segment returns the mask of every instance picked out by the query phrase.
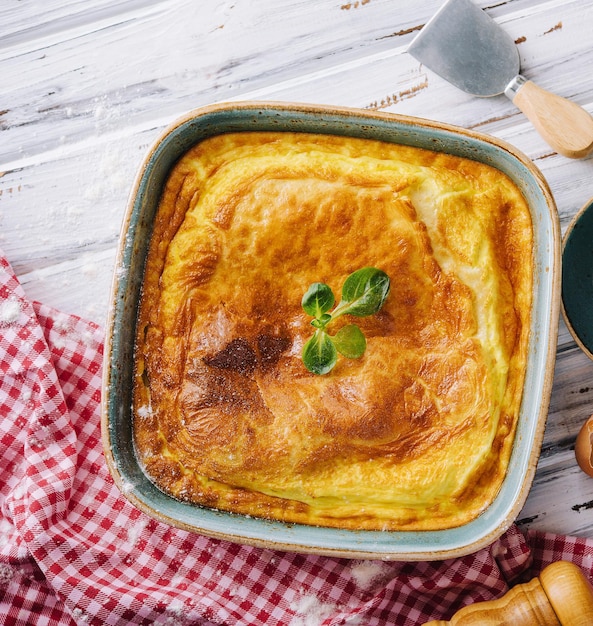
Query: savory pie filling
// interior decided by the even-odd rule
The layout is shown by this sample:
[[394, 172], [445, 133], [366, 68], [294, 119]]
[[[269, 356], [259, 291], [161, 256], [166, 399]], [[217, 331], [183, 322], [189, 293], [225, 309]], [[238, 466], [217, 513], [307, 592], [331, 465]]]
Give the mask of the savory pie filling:
[[[326, 135], [254, 132], [221, 135], [205, 140], [186, 153], [172, 170], [159, 206], [146, 265], [137, 336], [134, 402], [134, 431], [138, 457], [156, 486], [178, 498], [208, 507], [276, 520], [351, 529], [432, 530], [459, 526], [476, 517], [492, 502], [505, 476], [519, 414], [528, 349], [533, 273], [531, 216], [521, 193], [504, 174], [482, 163], [435, 152], [364, 139]], [[389, 275], [392, 290], [377, 314], [356, 320], [368, 343], [362, 358], [340, 358], [330, 374], [314, 375], [305, 368], [300, 354], [312, 331], [311, 318], [302, 311], [301, 298], [311, 283], [324, 282], [338, 293], [347, 275], [364, 266], [378, 267]]]

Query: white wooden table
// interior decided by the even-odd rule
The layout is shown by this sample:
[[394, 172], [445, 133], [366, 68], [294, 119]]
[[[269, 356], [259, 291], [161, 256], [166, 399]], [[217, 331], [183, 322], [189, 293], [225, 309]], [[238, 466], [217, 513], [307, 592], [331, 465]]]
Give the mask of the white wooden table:
[[[2, 0], [0, 7], [0, 245], [31, 298], [104, 324], [106, 318], [117, 240], [129, 189], [144, 152], [167, 124], [193, 108], [223, 100], [275, 100], [330, 104], [377, 109], [438, 120], [489, 133], [512, 143], [534, 160], [548, 181], [557, 202], [563, 231], [579, 208], [593, 196], [593, 160], [573, 161], [554, 153], [507, 98], [479, 99], [466, 95], [429, 72], [405, 51], [412, 38], [440, 5], [440, 0], [72, 0]], [[573, 453], [574, 440], [582, 423], [593, 411], [593, 363], [575, 346], [561, 319], [555, 379], [545, 439], [535, 482], [518, 522], [524, 527], [593, 537], [593, 480], [578, 470]], [[520, 52], [523, 73], [544, 87], [571, 99], [593, 113], [593, 0], [511, 0], [495, 3], [476, 1], [513, 36]]]

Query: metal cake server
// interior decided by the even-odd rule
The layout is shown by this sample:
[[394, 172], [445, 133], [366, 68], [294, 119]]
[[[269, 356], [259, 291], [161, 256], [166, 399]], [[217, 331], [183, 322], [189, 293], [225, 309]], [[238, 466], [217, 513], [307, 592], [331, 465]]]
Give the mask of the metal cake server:
[[434, 72], [460, 89], [473, 95], [485, 97], [504, 94], [525, 114], [548, 144], [559, 153], [571, 158], [583, 158], [593, 151], [593, 117], [577, 104], [543, 89], [521, 75], [519, 53], [513, 40], [501, 27], [471, 0], [447, 0], [409, 45], [408, 52]]

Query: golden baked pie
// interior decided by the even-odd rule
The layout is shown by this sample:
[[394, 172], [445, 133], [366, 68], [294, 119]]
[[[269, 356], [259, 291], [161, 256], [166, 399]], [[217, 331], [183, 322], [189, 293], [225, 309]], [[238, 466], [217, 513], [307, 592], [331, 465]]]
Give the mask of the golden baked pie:
[[[139, 313], [135, 361], [134, 432], [138, 457], [151, 481], [173, 497], [207, 507], [286, 522], [352, 529], [413, 530], [444, 529], [464, 524], [479, 515], [495, 498], [507, 469], [520, 408], [528, 349], [533, 273], [531, 216], [520, 190], [503, 173], [482, 163], [437, 152], [358, 138], [283, 132], [256, 132], [218, 135], [196, 145], [182, 157], [171, 172], [160, 201], [148, 253]], [[324, 282], [338, 293], [347, 276], [362, 267], [378, 267], [390, 277], [391, 291], [379, 313], [356, 320], [368, 344], [361, 359], [340, 358], [331, 373], [316, 376], [305, 368], [300, 354], [313, 329], [300, 301], [312, 282]]]

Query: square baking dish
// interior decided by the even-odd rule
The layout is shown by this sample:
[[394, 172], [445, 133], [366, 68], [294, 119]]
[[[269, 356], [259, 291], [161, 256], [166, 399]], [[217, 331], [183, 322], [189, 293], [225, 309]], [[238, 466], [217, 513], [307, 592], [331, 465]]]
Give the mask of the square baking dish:
[[[543, 176], [530, 160], [511, 146], [493, 138], [437, 122], [370, 111], [311, 105], [248, 102], [212, 105], [192, 112], [169, 127], [149, 150], [134, 183], [122, 229], [115, 271], [105, 350], [102, 405], [102, 431], [106, 461], [115, 482], [129, 502], [157, 520], [182, 529], [243, 544], [282, 550], [344, 557], [402, 560], [429, 560], [450, 558], [469, 554], [493, 542], [514, 522], [526, 499], [535, 473], [547, 416], [555, 359], [560, 293], [560, 229], [554, 201]], [[224, 133], [259, 130], [320, 133], [367, 138], [424, 148], [477, 160], [497, 168], [512, 179], [526, 198], [532, 215], [535, 248], [524, 253], [534, 255], [533, 307], [528, 362], [521, 410], [507, 475], [495, 500], [480, 516], [463, 526], [437, 531], [352, 531], [277, 522], [207, 509], [177, 500], [159, 490], [144, 473], [135, 453], [131, 415], [136, 318], [151, 228], [164, 184], [173, 165], [190, 147], [209, 137]]]

